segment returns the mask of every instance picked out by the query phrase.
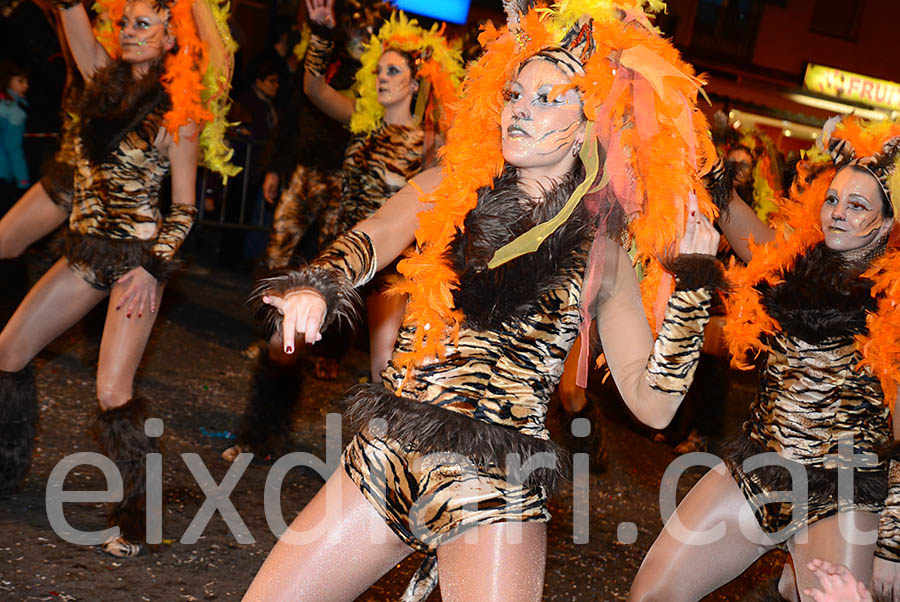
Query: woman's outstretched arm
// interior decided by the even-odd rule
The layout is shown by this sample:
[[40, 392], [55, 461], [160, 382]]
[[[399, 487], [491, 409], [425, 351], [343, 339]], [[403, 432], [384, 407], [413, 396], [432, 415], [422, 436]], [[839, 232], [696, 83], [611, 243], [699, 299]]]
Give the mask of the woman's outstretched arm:
[[354, 101], [336, 90], [326, 81], [325, 74], [333, 48], [331, 32], [335, 25], [334, 0], [306, 0], [309, 19], [313, 26], [313, 33], [305, 59], [303, 84], [304, 92], [317, 107], [330, 117], [343, 124], [349, 124], [354, 110]]
[[283, 332], [284, 351], [289, 354], [295, 350], [294, 341], [298, 334], [308, 343], [314, 343], [321, 339], [321, 331], [337, 316], [351, 312], [353, 307], [353, 289], [367, 282], [377, 271], [390, 264], [414, 242], [419, 213], [429, 208], [419, 198], [421, 194], [433, 191], [441, 181], [441, 168], [432, 168], [419, 174], [371, 216], [340, 237], [309, 265], [302, 268], [283, 270], [259, 282], [253, 295], [279, 313], [269, 317]]
[[94, 36], [89, 17], [80, 1], [76, 0], [56, 0], [55, 4], [60, 9], [60, 17], [72, 55], [79, 70], [85, 80], [90, 80], [97, 70], [109, 63], [110, 58], [105, 49]]

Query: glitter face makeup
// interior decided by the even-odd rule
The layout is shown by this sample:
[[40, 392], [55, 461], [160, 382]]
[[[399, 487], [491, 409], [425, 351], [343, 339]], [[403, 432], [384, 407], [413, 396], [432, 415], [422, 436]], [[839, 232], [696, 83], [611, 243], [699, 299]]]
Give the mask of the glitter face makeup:
[[377, 64], [377, 99], [385, 108], [404, 103], [408, 106], [417, 88], [416, 82], [405, 57], [397, 52], [389, 50], [383, 53]]
[[583, 135], [585, 122], [578, 93], [574, 89], [554, 97], [550, 94], [555, 87], [569, 82], [569, 78], [557, 67], [547, 60], [536, 59], [526, 63], [505, 91], [507, 101], [501, 113], [502, 152], [506, 161], [516, 167], [529, 169], [533, 176], [545, 171], [549, 175], [557, 175], [554, 168], [561, 165], [570, 165], [574, 145]]
[[837, 251], [854, 251], [865, 247], [881, 236], [890, 225], [891, 220], [883, 216], [883, 202], [878, 181], [871, 175], [861, 170], [848, 167], [837, 172], [830, 186], [820, 212], [821, 225], [824, 233], [826, 246]]
[[172, 46], [172, 39], [166, 34], [165, 13], [161, 14], [154, 10], [151, 5], [141, 0], [136, 0], [125, 5], [122, 18], [119, 23], [121, 30], [119, 36], [123, 60], [130, 63], [140, 63], [147, 62], [157, 59]]

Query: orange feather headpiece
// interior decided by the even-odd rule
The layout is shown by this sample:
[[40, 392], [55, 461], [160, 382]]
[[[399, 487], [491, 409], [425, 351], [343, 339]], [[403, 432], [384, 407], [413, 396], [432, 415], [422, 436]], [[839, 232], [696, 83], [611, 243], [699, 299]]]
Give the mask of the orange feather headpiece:
[[[416, 326], [413, 351], [394, 360], [406, 369], [443, 354], [446, 335], [456, 338], [463, 316], [454, 305], [452, 292], [458, 285], [457, 277], [444, 255], [469, 211], [475, 207], [479, 188], [490, 186], [503, 169], [500, 120], [504, 89], [525, 62], [540, 53], [571, 57], [573, 74], [567, 87], [579, 90], [591, 133], [581, 152], [587, 175], [574, 202], [584, 201], [592, 216], [602, 221], [616, 205], [627, 215], [629, 235], [636, 244], [636, 259], [646, 271], [642, 286], [648, 315], [655, 326], [674, 285], [655, 259], [682, 235], [687, 201], [694, 195], [704, 213], [711, 216], [715, 210], [699, 177], [716, 158], [705, 119], [695, 105], [702, 83], [681, 59], [676, 49], [651, 26], [643, 8], [658, 10], [665, 6], [657, 0], [562, 0], [551, 9], [511, 10], [510, 28], [485, 27], [479, 39], [486, 52], [468, 71], [457, 113], [442, 150], [443, 178], [437, 189], [422, 200], [435, 208], [420, 215], [420, 226], [416, 234], [418, 249], [398, 265], [406, 279], [397, 289], [410, 297], [407, 316]], [[588, 301], [599, 283], [594, 268], [602, 263], [596, 253], [604, 245], [594, 244], [585, 285]], [[539, 235], [526, 233], [525, 237], [540, 241]]]

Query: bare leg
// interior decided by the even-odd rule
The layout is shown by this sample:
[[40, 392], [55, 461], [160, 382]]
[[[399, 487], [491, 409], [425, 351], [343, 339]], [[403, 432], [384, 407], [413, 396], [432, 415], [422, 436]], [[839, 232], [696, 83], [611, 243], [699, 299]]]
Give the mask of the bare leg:
[[[97, 395], [101, 408], [105, 410], [121, 406], [131, 400], [133, 395], [133, 380], [157, 316], [156, 312], [146, 312], [140, 316], [134, 313], [127, 318], [125, 309], [116, 309], [120, 299], [127, 289], [127, 285], [116, 284], [112, 287], [100, 348], [97, 378]], [[162, 295], [163, 285], [159, 285], [157, 295], [159, 300]]]
[[818, 578], [806, 567], [808, 563], [816, 557], [835, 564], [844, 564], [857, 579], [871, 589], [872, 583], [874, 543], [865, 545], [851, 544], [842, 535], [839, 521], [845, 524], [844, 531], [854, 527], [857, 531], [874, 531], [878, 525], [878, 514], [861, 511], [853, 511], [831, 516], [817, 521], [793, 538], [790, 547], [793, 559], [796, 582], [801, 601], [806, 602], [814, 600], [811, 596], [805, 596], [802, 592], [806, 589], [819, 586]]
[[52, 201], [39, 181], [31, 186], [9, 211], [5, 214], [0, 222], [0, 259], [13, 258], [18, 256], [30, 245], [49, 233], [64, 222], [68, 216], [66, 212]]
[[[691, 490], [675, 511], [643, 561], [630, 591], [628, 601], [695, 602], [740, 574], [771, 547], [752, 542], [741, 531], [741, 517], [750, 518], [742, 525], [746, 532], [754, 530], [759, 539], [764, 536], [752, 517], [749, 506], [739, 488], [723, 465], [719, 465], [708, 472]], [[723, 532], [708, 543], [701, 541], [704, 532], [716, 528]], [[678, 529], [676, 520], [680, 521], [684, 529]]]
[[59, 259], [43, 276], [28, 293], [0, 334], [0, 371], [16, 372], [22, 369], [45, 347], [79, 320], [106, 296], [105, 292], [94, 289], [79, 276], [69, 269], [65, 259]]
[[379, 292], [371, 295], [366, 299], [369, 325], [370, 347], [370, 367], [372, 382], [381, 382], [381, 372], [385, 369], [390, 358], [403, 317], [407, 301], [406, 297]]
[[[546, 525], [542, 523], [497, 523], [477, 527], [474, 534], [469, 532], [438, 548], [438, 570], [442, 601], [451, 602], [476, 600], [486, 602], [514, 600], [523, 602], [540, 600], [542, 596], [546, 561]], [[515, 544], [510, 536], [513, 529], [521, 531], [521, 538]], [[468, 543], [471, 536], [477, 536], [477, 542]]]
[[585, 390], [576, 384], [581, 343], [581, 334], [576, 339], [567, 357], [564, 366], [564, 370], [558, 387], [560, 399], [565, 410], [570, 413], [579, 413], [587, 404], [587, 400]]
[[268, 556], [243, 599], [247, 602], [301, 601], [352, 601], [411, 552], [376, 512], [342, 468], [338, 468], [282, 536]]

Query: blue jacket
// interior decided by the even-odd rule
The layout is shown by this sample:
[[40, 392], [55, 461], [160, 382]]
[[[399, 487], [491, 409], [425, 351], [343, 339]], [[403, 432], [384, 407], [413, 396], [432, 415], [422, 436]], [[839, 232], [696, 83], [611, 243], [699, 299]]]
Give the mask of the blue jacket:
[[25, 128], [27, 100], [9, 91], [4, 94], [0, 94], [0, 179], [14, 182], [19, 188], [23, 189], [29, 187], [29, 179], [23, 147], [23, 140]]

